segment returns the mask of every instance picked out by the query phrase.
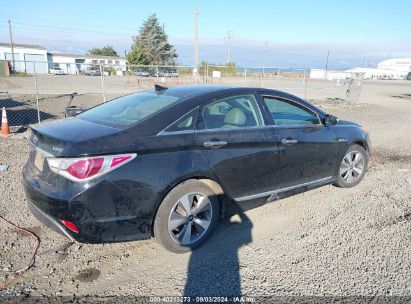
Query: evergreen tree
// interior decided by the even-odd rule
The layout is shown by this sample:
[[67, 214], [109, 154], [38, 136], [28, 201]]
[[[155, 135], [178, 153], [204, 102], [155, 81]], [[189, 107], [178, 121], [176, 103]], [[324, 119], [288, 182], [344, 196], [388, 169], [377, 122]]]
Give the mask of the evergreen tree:
[[168, 37], [159, 23], [158, 19], [154, 13], [146, 20], [145, 20], [142, 27], [140, 28], [139, 35], [134, 38], [134, 42], [129, 53], [127, 55], [128, 62], [131, 64], [158, 65], [175, 65], [175, 59], [177, 56], [176, 52], [173, 46], [168, 43]]
[[102, 48], [93, 48], [88, 51], [89, 54], [92, 55], [109, 56], [118, 57], [118, 55], [116, 51], [114, 50], [113, 46], [112, 46], [109, 45]]

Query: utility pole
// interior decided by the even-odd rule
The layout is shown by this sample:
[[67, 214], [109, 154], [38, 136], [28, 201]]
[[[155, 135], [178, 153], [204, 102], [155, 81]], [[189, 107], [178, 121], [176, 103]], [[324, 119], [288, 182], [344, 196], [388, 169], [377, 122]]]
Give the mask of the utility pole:
[[11, 22], [12, 21], [8, 20], [9, 29], [10, 43], [12, 58], [12, 70], [14, 71], [15, 62], [14, 55], [14, 48], [12, 36]]
[[195, 46], [194, 51], [195, 69], [195, 73], [198, 73], [198, 63], [199, 65], [198, 58], [198, 18], [199, 12], [198, 7], [195, 7], [194, 11], [195, 23]]
[[264, 45], [263, 56], [263, 63], [262, 72], [264, 78], [265, 75], [265, 68], [266, 54], [268, 45], [268, 41], [265, 41]]
[[326, 63], [325, 70], [329, 69], [328, 68], [328, 66], [329, 58], [330, 50], [327, 51]]
[[327, 73], [328, 67], [329, 58], [330, 50], [327, 50], [327, 54], [326, 63], [324, 76], [326, 77], [324, 77], [326, 80], [327, 76], [328, 72]]
[[227, 40], [227, 64], [231, 63], [231, 39], [233, 38], [232, 33], [233, 35], [233, 31], [231, 30], [229, 31], [227, 31], [226, 35], [228, 35], [224, 38]]

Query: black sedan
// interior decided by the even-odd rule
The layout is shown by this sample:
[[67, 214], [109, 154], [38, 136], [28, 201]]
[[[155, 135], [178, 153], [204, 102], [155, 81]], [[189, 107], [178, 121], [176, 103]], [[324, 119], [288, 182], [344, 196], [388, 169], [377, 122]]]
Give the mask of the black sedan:
[[283, 197], [328, 184], [344, 187], [356, 186], [362, 179], [367, 169], [370, 150], [370, 144], [367, 132], [356, 123], [341, 120], [320, 110], [310, 103], [297, 97], [280, 91], [256, 88], [230, 88], [211, 86], [191, 86], [167, 88], [156, 86], [155, 90], [132, 94], [108, 102], [77, 115], [51, 124], [33, 128], [30, 143], [31, 149], [28, 161], [23, 170], [23, 182], [30, 209], [39, 220], [73, 240], [89, 243], [103, 243], [146, 239], [153, 236], [169, 250], [175, 252], [185, 252], [196, 248], [206, 240], [220, 217]]

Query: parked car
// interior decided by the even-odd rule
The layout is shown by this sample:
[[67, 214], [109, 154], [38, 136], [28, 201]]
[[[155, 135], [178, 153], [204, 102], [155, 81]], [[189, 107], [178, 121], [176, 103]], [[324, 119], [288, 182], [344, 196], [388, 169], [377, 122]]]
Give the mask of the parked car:
[[54, 67], [50, 68], [50, 73], [56, 75], [63, 75], [65, 74], [64, 70], [59, 67]]
[[167, 77], [177, 77], [179, 76], [178, 72], [174, 71], [176, 72], [164, 72], [162, 76]]
[[163, 68], [159, 69], [159, 76], [162, 77], [178, 77], [179, 75], [176, 69], [174, 68]]
[[76, 116], [32, 129], [29, 158], [23, 170], [23, 182], [30, 209], [39, 220], [73, 240], [89, 243], [103, 243], [146, 239], [153, 236], [171, 252], [185, 252], [197, 248], [208, 238], [219, 218], [232, 214], [233, 210], [243, 210], [290, 195], [328, 184], [344, 188], [355, 186], [362, 180], [367, 170], [370, 151], [370, 139], [365, 129], [356, 123], [338, 119], [300, 98], [280, 91], [257, 88], [228, 88], [212, 86], [186, 86], [167, 88], [156, 86], [156, 90], [137, 93], [121, 97], [88, 110]]
[[137, 71], [136, 73], [135, 71], [135, 76], [144, 77], [149, 77], [150, 75], [150, 73], [145, 71]]
[[86, 68], [88, 69], [81, 70], [81, 74], [85, 75], [94, 76], [101, 76], [101, 72], [100, 69], [96, 68]]

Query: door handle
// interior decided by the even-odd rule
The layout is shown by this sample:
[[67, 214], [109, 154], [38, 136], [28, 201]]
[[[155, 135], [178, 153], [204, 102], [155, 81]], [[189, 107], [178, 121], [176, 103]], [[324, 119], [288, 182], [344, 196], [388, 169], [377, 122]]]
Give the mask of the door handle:
[[281, 139], [281, 143], [284, 145], [290, 145], [298, 143], [298, 140], [294, 139], [287, 139], [283, 138], [285, 139]]
[[217, 149], [227, 144], [227, 142], [225, 141], [205, 141], [203, 144], [204, 147], [208, 148], [212, 148]]

